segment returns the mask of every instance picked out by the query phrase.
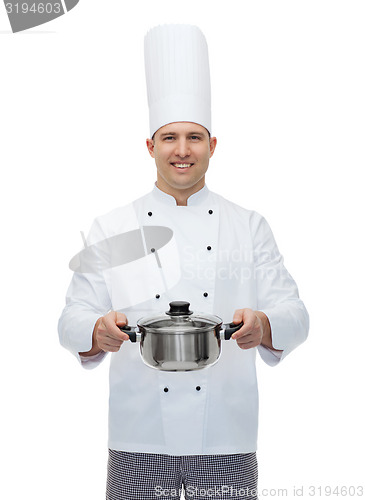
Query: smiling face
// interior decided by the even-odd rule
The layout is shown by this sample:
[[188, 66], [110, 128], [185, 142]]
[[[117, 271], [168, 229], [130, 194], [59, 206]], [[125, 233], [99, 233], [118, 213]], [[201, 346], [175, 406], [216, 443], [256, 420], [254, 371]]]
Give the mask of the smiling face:
[[176, 200], [179, 205], [186, 205], [187, 198], [202, 188], [205, 183], [205, 174], [208, 168], [209, 160], [213, 154], [216, 146], [216, 138], [210, 138], [206, 129], [202, 126], [194, 123], [186, 122], [176, 122], [161, 127], [155, 134], [153, 139], [147, 139], [147, 147], [150, 154], [155, 160], [157, 171], [157, 187], [163, 191], [175, 197]]

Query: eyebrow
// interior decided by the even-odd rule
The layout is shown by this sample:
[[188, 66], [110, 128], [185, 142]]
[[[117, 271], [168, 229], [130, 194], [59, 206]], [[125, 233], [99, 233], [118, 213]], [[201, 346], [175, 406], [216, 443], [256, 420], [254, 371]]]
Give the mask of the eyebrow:
[[[174, 136], [178, 135], [174, 132], [169, 132], [171, 133], [165, 133], [161, 134], [161, 137], [170, 136]], [[195, 135], [204, 136], [204, 134], [200, 132], [188, 132], [187, 136], [188, 135]]]

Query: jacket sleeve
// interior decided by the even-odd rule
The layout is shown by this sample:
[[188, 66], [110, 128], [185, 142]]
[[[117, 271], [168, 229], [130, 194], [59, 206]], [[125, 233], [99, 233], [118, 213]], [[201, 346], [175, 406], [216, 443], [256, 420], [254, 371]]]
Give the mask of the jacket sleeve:
[[253, 244], [253, 253], [258, 305], [258, 309], [266, 314], [269, 320], [271, 327], [273, 348], [284, 352], [278, 353], [260, 345], [258, 349], [262, 358], [267, 364], [274, 366], [284, 359], [289, 353], [306, 340], [309, 328], [309, 318], [308, 313], [298, 293], [297, 285], [285, 267], [271, 230], [266, 220], [254, 212], [251, 222]]
[[[58, 332], [61, 345], [70, 351], [74, 355], [84, 368], [95, 368], [104, 358], [107, 353], [101, 353], [90, 358], [80, 356], [79, 352], [86, 352], [90, 350], [92, 346], [92, 335], [95, 324], [98, 318], [104, 315], [112, 308], [109, 294], [102, 270], [95, 269], [95, 272], [86, 272], [88, 273], [74, 272], [73, 276], [66, 295], [66, 303], [58, 323]], [[104, 239], [102, 231], [97, 219], [96, 219], [91, 228], [88, 238], [88, 245]]]

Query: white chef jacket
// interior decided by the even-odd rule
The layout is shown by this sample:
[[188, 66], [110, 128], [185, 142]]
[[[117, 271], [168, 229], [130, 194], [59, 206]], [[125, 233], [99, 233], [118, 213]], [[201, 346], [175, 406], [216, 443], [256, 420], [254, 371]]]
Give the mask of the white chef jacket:
[[104, 352], [90, 358], [81, 358], [78, 353], [90, 351], [92, 344], [92, 332], [97, 319], [112, 309], [125, 313], [130, 325], [136, 325], [138, 319], [168, 310], [168, 303], [174, 300], [190, 301], [192, 311], [218, 315], [226, 323], [231, 322], [236, 309], [247, 308], [264, 311], [270, 321], [273, 347], [284, 352], [278, 353], [263, 346], [246, 350], [240, 349], [234, 340], [222, 341], [222, 353], [217, 363], [207, 368], [188, 372], [167, 372], [147, 367], [140, 357], [138, 344], [125, 341], [117, 353], [112, 353], [110, 363], [109, 448], [131, 452], [162, 453], [173, 455], [249, 453], [257, 450], [258, 396], [255, 362], [257, 349], [266, 363], [274, 365], [283, 360], [287, 354], [306, 339], [309, 325], [308, 313], [298, 295], [296, 284], [285, 268], [271, 231], [265, 219], [256, 212], [244, 209], [212, 192], [206, 186], [188, 198], [187, 206], [177, 206], [174, 198], [155, 187], [153, 191], [127, 206], [119, 208], [94, 220], [88, 239], [89, 244], [145, 226], [164, 226], [172, 229], [173, 235], [170, 241], [158, 251], [158, 260], [153, 253], [146, 253], [145, 257], [104, 271], [83, 274], [75, 272], [67, 293], [66, 304], [59, 321], [60, 343], [75, 355], [85, 368], [94, 368], [106, 357]]

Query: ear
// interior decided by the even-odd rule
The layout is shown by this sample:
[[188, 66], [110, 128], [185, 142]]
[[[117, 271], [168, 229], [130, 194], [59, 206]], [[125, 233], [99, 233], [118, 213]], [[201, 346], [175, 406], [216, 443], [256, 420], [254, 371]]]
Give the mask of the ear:
[[148, 138], [147, 140], [146, 138], [146, 145], [149, 153], [152, 158], [154, 158], [155, 157], [154, 152], [154, 141], [152, 139]]
[[210, 140], [210, 159], [213, 155], [217, 144], [217, 140], [216, 137], [211, 137]]

